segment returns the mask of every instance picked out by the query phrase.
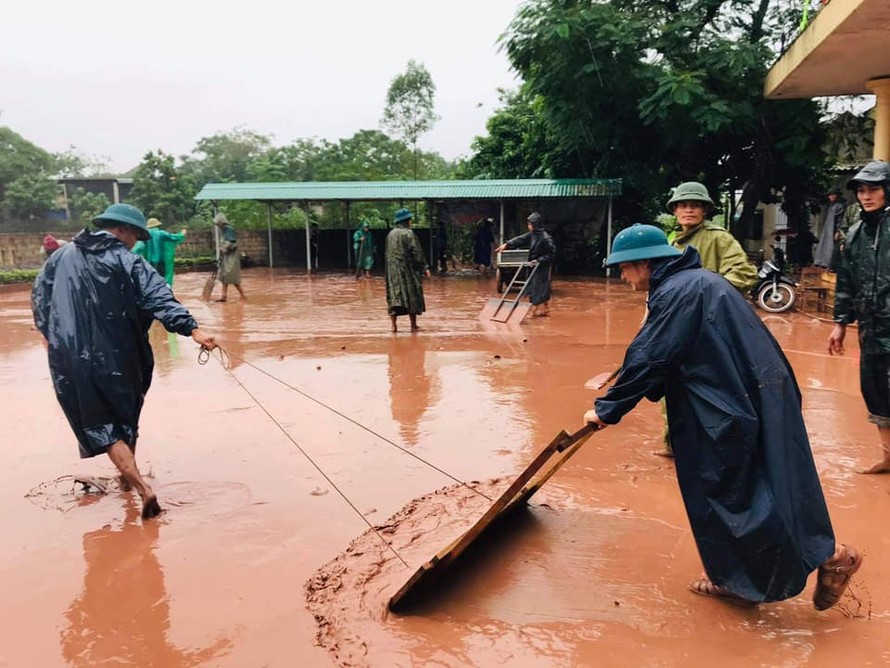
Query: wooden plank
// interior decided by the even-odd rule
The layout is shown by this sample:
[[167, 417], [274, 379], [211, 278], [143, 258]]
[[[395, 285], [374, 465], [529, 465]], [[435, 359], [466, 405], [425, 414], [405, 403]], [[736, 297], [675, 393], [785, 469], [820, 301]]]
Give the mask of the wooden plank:
[[394, 612], [400, 612], [413, 602], [482, 535], [501, 518], [517, 506], [526, 502], [581, 446], [597, 428], [593, 424], [588, 424], [571, 435], [562, 430], [534, 459], [470, 529], [422, 565], [390, 599], [388, 608]]

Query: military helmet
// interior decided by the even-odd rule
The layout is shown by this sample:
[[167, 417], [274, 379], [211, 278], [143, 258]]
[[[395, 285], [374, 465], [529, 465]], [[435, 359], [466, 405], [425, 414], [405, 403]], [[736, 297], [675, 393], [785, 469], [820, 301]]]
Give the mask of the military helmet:
[[855, 191], [857, 184], [881, 185], [890, 183], [890, 164], [884, 161], [879, 160], [875, 160], [868, 163], [856, 173], [854, 177], [848, 181], [847, 186], [848, 189]]
[[674, 189], [671, 197], [667, 203], [667, 207], [668, 211], [673, 212], [673, 205], [682, 201], [701, 201], [713, 207], [714, 203], [709, 194], [706, 186], [701, 183], [692, 181], [682, 183]]
[[536, 212], [532, 212], [527, 218], [527, 222], [535, 227], [540, 227], [543, 221], [543, 218], [540, 213]]
[[412, 213], [409, 209], [405, 208], [400, 208], [395, 212], [394, 217], [394, 223], [398, 223], [406, 221], [411, 219], [414, 217]]
[[681, 256], [682, 252], [670, 245], [664, 232], [659, 227], [643, 224], [636, 224], [623, 230], [615, 237], [609, 255], [604, 262], [604, 267], [611, 267], [624, 263], [661, 258]]
[[129, 204], [118, 203], [111, 205], [102, 213], [92, 219], [92, 222], [98, 227], [108, 227], [114, 224], [126, 224], [135, 228], [138, 240], [147, 241], [150, 237], [144, 215], [139, 209]]

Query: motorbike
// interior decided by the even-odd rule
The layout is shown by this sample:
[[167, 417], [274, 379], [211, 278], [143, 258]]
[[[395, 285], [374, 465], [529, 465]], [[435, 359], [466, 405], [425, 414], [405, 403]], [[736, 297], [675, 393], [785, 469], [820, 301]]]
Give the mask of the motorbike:
[[752, 290], [752, 296], [756, 304], [765, 311], [772, 313], [780, 313], [788, 311], [793, 307], [796, 300], [796, 289], [799, 285], [785, 275], [781, 266], [769, 260], [764, 259], [758, 271], [758, 281]]

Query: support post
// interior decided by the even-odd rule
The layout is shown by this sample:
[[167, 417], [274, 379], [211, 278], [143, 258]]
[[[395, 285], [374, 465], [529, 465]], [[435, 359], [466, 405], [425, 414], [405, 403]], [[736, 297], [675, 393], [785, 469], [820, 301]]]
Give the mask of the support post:
[[504, 201], [502, 198], [499, 203], [499, 235], [498, 246], [504, 242], [505, 212]]
[[[610, 255], [611, 251], [612, 235], [612, 196], [610, 195], [608, 199], [607, 212], [607, 229], [606, 252], [606, 258]], [[606, 276], [611, 277], [611, 268], [606, 268]]]
[[350, 202], [346, 200], [345, 204], [346, 216], [346, 245], [347, 267], [352, 268], [352, 237], [350, 209]]
[[873, 159], [886, 161], [890, 160], [890, 77], [869, 80], [866, 85], [876, 96], [876, 104], [874, 112], [875, 121], [874, 138]]

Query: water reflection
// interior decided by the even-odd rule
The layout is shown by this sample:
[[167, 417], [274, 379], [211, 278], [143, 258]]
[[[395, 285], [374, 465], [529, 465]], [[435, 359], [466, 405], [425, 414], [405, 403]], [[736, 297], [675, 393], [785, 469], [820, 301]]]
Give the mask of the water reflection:
[[72, 667], [109, 665], [160, 666], [167, 668], [185, 668], [199, 665], [222, 655], [231, 649], [233, 641], [224, 637], [208, 647], [184, 649], [174, 646], [168, 638], [170, 627], [170, 602], [165, 586], [163, 570], [155, 552], [161, 526], [160, 521], [139, 522], [139, 508], [131, 497], [126, 502], [124, 523], [118, 529], [107, 525], [101, 529], [86, 533], [83, 538], [83, 549], [86, 566], [83, 588], [64, 614], [66, 625], [62, 630], [60, 640], [63, 657]]
[[389, 366], [388, 373], [390, 388], [390, 405], [393, 419], [398, 422], [402, 441], [410, 445], [416, 445], [420, 435], [420, 424], [425, 412], [431, 406], [434, 379], [426, 370], [427, 339], [423, 336], [411, 336], [409, 337], [393, 337], [388, 354]]

